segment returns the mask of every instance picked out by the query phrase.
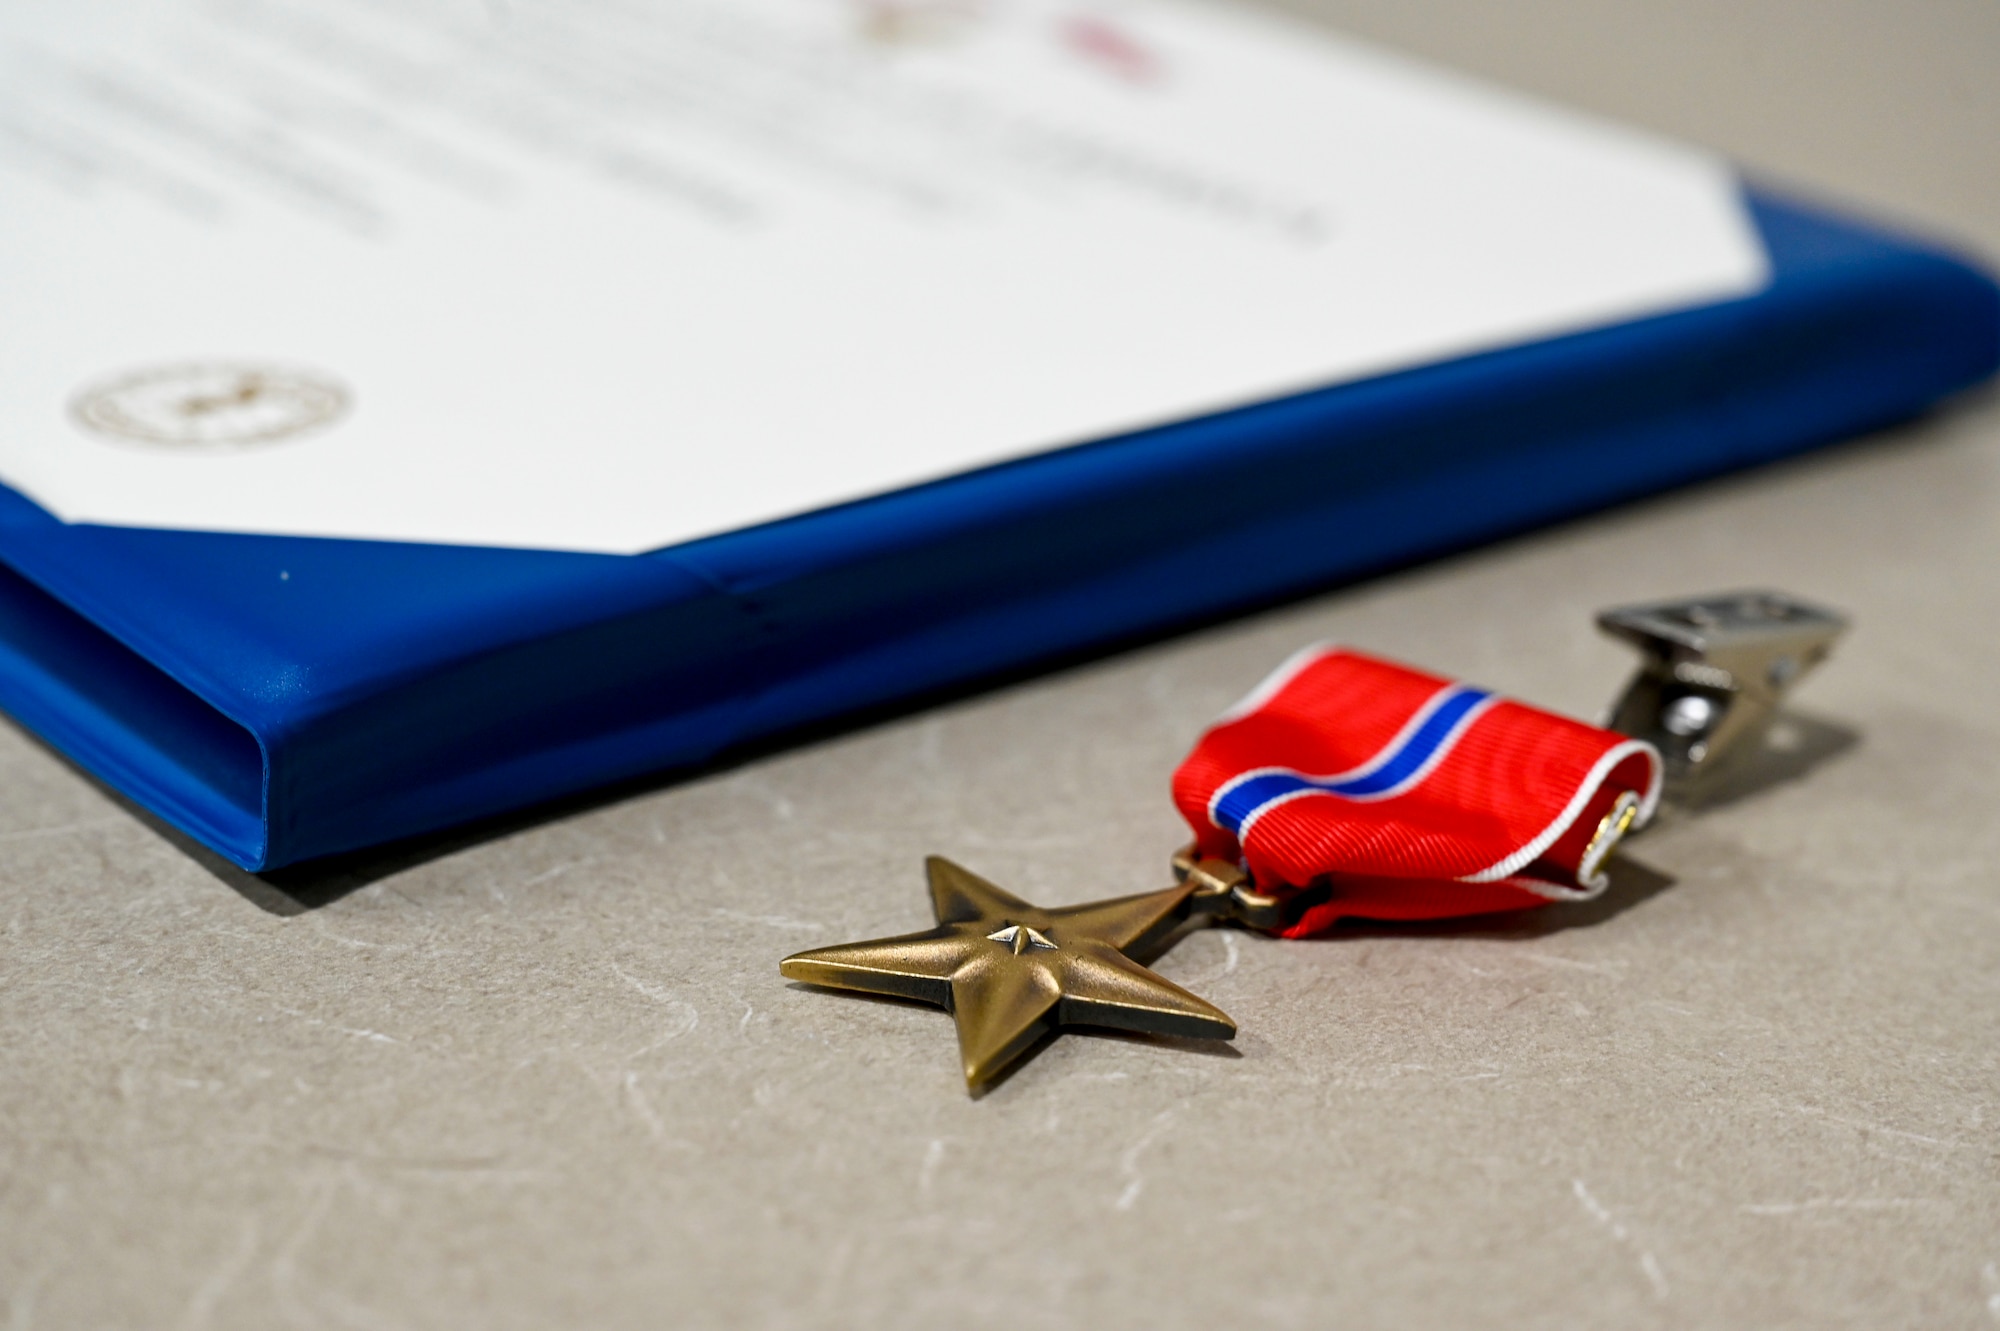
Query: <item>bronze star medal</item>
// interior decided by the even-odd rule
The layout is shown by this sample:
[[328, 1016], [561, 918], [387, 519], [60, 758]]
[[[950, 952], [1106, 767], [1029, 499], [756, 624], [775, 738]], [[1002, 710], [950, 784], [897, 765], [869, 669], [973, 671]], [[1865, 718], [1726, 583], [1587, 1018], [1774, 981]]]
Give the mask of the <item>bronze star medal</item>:
[[933, 856], [925, 862], [938, 927], [923, 932], [802, 952], [781, 962], [782, 975], [803, 983], [927, 1001], [954, 1014], [968, 1089], [978, 1088], [1052, 1029], [1082, 1025], [1188, 1037], [1231, 1039], [1236, 1024], [1218, 1008], [1161, 977], [1128, 955], [1159, 943], [1190, 918], [1188, 909], [1207, 883], [1199, 874], [1170, 889], [1070, 907], [1043, 909], [1032, 906], [948, 860]]
[[[1204, 734], [1174, 779], [1176, 804], [1204, 838], [1173, 856], [1177, 887], [1073, 907], [1037, 909], [942, 857], [926, 861], [937, 927], [920, 933], [799, 953], [780, 963], [790, 980], [935, 1003], [954, 1014], [967, 1086], [975, 1091], [1046, 1035], [1067, 1026], [1094, 1026], [1173, 1036], [1232, 1039], [1236, 1025], [1225, 1013], [1141, 965], [1185, 927], [1221, 923], [1279, 935], [1319, 932], [1347, 914], [1424, 920], [1587, 898], [1606, 887], [1605, 859], [1643, 823], [1665, 780], [1696, 787], [1722, 750], [1762, 731], [1787, 686], [1824, 657], [1846, 625], [1843, 617], [1776, 593], [1756, 591], [1624, 607], [1600, 615], [1601, 626], [1642, 646], [1648, 658], [1617, 708], [1617, 730], [1598, 729], [1387, 660], [1324, 645], [1296, 656]], [[1393, 736], [1342, 734], [1350, 717], [1327, 699], [1390, 688], [1413, 702]], [[1403, 800], [1363, 837], [1344, 827], [1347, 800]], [[1250, 870], [1260, 854], [1252, 835], [1282, 851], [1261, 891]], [[1453, 757], [1460, 737], [1496, 717], [1465, 762]], [[1347, 753], [1334, 774], [1311, 776], [1297, 761], [1323, 762], [1328, 752]], [[1210, 830], [1230, 857], [1202, 857]], [[1593, 814], [1599, 819], [1588, 840], [1569, 834]], [[1381, 859], [1396, 850], [1397, 874], [1382, 878]]]

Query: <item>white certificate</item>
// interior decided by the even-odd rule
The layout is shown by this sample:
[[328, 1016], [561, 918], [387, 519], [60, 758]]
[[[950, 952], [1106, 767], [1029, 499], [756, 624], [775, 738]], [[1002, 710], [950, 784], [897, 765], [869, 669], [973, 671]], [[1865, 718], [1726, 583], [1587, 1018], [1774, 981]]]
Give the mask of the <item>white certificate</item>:
[[1709, 155], [1561, 111], [1247, 10], [1165, 0], [12, 0], [0, 12], [0, 478], [68, 521], [635, 553], [1011, 459], [1368, 375], [1750, 293], [1768, 268], [1728, 167]]

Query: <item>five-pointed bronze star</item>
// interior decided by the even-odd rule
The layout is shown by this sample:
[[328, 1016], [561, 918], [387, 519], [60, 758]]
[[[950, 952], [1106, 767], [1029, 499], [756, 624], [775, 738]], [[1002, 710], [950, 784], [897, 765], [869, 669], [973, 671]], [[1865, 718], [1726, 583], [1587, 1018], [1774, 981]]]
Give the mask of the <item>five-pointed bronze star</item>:
[[805, 983], [929, 1001], [954, 1013], [968, 1089], [976, 1089], [1055, 1026], [1088, 1025], [1171, 1035], [1229, 1039], [1236, 1027], [1225, 1013], [1125, 956], [1126, 950], [1158, 941], [1180, 923], [1191, 885], [1050, 911], [1031, 906], [948, 860], [933, 856], [925, 861], [938, 927], [921, 933], [802, 952], [781, 962], [782, 975]]

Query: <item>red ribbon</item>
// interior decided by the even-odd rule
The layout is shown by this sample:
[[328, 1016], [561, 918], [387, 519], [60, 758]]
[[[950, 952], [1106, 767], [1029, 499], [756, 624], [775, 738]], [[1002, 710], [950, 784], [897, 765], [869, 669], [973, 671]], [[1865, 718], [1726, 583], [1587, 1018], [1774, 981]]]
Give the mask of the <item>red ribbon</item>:
[[1343, 917], [1408, 920], [1483, 913], [1592, 897], [1603, 889], [1602, 854], [1617, 837], [1598, 832], [1629, 811], [1633, 826], [1644, 825], [1657, 803], [1662, 773], [1660, 755], [1648, 744], [1415, 669], [1341, 648], [1318, 646], [1294, 657], [1208, 730], [1174, 776], [1174, 800], [1195, 833], [1199, 854], [1241, 863], [1260, 892], [1281, 896], [1313, 887], [1328, 893], [1284, 933], [1294, 937], [1323, 932]]

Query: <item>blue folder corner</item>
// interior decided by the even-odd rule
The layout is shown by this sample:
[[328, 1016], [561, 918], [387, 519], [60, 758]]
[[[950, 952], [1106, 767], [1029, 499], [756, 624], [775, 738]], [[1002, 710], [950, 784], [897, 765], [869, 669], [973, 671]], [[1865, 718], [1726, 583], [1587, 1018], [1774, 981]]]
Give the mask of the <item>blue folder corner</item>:
[[1755, 296], [1358, 382], [1046, 454], [779, 522], [632, 557], [70, 525], [0, 488], [0, 706], [95, 775], [244, 868], [259, 870], [403, 838], [653, 771], [696, 764], [758, 737], [1312, 588], [1817, 445], [1901, 419], [1991, 374], [2000, 362], [2000, 289], [1973, 264], [1940, 250], [1752, 190], [1748, 202], [1774, 265], [1774, 281]]

